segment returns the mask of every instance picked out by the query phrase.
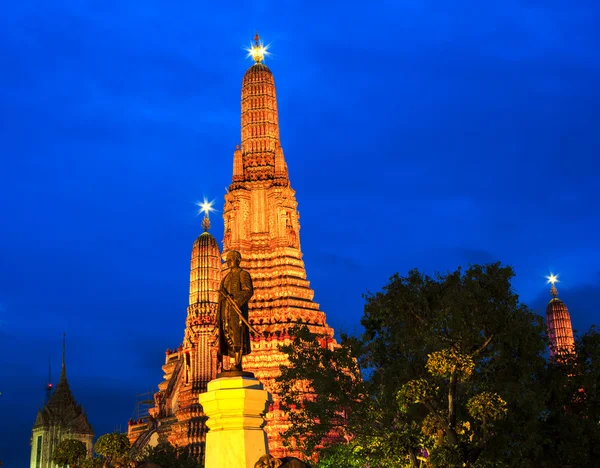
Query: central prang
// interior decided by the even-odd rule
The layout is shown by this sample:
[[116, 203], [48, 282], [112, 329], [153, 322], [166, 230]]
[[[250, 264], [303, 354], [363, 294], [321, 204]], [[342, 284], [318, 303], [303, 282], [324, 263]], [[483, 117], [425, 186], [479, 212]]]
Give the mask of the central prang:
[[223, 357], [228, 356], [233, 359], [232, 370], [220, 373], [221, 377], [242, 375], [253, 376], [250, 372], [243, 372], [242, 365], [242, 357], [251, 352], [249, 331], [256, 332], [248, 321], [248, 303], [254, 292], [250, 274], [240, 267], [241, 254], [234, 250], [227, 253], [226, 263], [229, 270], [221, 282], [219, 292], [219, 305], [215, 324], [218, 329], [218, 354], [220, 365], [223, 370]]

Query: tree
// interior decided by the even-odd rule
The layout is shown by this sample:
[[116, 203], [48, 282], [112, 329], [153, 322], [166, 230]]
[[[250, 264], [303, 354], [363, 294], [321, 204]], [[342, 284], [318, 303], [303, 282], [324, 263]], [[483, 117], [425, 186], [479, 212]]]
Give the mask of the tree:
[[[313, 335], [306, 326], [295, 326], [289, 332], [294, 337], [292, 343], [280, 348], [287, 355], [291, 365], [281, 367], [281, 374], [278, 381], [282, 409], [288, 412], [288, 416], [292, 426], [284, 435], [284, 443], [291, 447], [292, 441], [304, 454], [312, 454], [322, 441], [331, 435], [343, 438], [349, 436], [345, 433], [348, 418], [360, 417], [356, 411], [345, 415], [346, 408], [355, 407], [355, 402], [364, 398], [365, 390], [356, 360], [358, 354], [357, 341], [347, 337], [342, 338], [344, 346], [333, 347], [331, 338]], [[300, 438], [294, 436], [299, 433], [304, 436]], [[322, 419], [323, 423], [314, 423]]]
[[88, 458], [82, 461], [81, 468], [103, 468], [104, 462], [106, 460], [99, 458]]
[[[295, 338], [292, 346], [282, 348], [288, 355], [290, 367], [283, 367], [279, 382], [284, 393], [282, 398], [293, 422], [303, 415], [302, 424], [289, 430], [285, 435], [289, 443], [304, 449], [321, 445], [331, 448], [322, 452], [320, 464], [325, 467], [333, 455], [346, 454], [346, 465], [353, 466], [419, 467], [427, 461], [428, 466], [533, 466], [528, 457], [543, 404], [538, 397], [539, 375], [544, 371], [546, 342], [543, 320], [520, 302], [511, 287], [512, 269], [497, 263], [430, 277], [413, 269], [406, 278], [395, 274], [381, 292], [366, 295], [365, 311], [361, 323], [365, 330], [361, 337], [343, 339], [339, 350], [331, 351], [314, 346], [319, 336]], [[351, 443], [352, 450], [336, 448], [326, 436], [331, 431], [344, 434]], [[356, 359], [363, 377], [348, 384], [345, 375], [357, 376], [348, 359]], [[330, 408], [344, 409], [342, 421]], [[297, 391], [303, 386], [314, 391], [311, 395]], [[305, 433], [312, 439], [308, 445], [303, 441]]]
[[162, 468], [200, 468], [202, 465], [195, 459], [191, 456], [188, 449], [175, 447], [168, 443], [161, 443], [154, 447], [148, 447], [145, 449], [140, 457], [140, 461], [154, 463], [158, 465]]
[[555, 466], [558, 460], [563, 467], [595, 466], [600, 458], [600, 334], [594, 326], [576, 339], [576, 353], [562, 355], [550, 362], [541, 378], [541, 385], [544, 390], [545, 407], [540, 419], [538, 449], [536, 455], [539, 466]]
[[81, 461], [87, 456], [87, 449], [85, 443], [74, 439], [64, 439], [56, 446], [52, 454], [52, 461], [59, 466], [68, 466], [72, 468], [79, 468]]
[[113, 464], [116, 463], [120, 463], [123, 458], [127, 455], [131, 447], [128, 439], [126, 435], [115, 432], [116, 433], [111, 433], [100, 436], [96, 442], [94, 449], [97, 454], [107, 459], [109, 463]]

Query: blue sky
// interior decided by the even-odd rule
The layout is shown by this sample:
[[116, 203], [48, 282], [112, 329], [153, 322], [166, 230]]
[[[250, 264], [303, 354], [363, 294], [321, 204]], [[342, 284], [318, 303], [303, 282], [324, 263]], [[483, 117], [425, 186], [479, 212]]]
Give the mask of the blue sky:
[[[549, 296], [544, 277], [551, 271], [560, 274], [559, 295], [570, 307], [575, 328], [581, 331], [600, 321], [599, 169], [600, 87], [600, 5], [591, 1], [343, 1], [267, 1], [216, 3], [105, 0], [101, 2], [34, 0], [4, 4], [0, 27], [0, 415], [0, 457], [8, 468], [28, 465], [30, 431], [44, 394], [49, 354], [58, 378], [62, 331], [68, 334], [68, 376], [76, 398], [83, 404], [98, 435], [126, 425], [135, 407], [135, 394], [154, 389], [161, 379], [165, 349], [181, 343], [187, 303], [190, 248], [201, 230], [194, 203], [206, 196], [222, 208], [224, 191], [231, 178], [233, 151], [239, 140], [241, 78], [250, 63], [243, 52], [257, 29], [274, 54], [266, 61], [276, 77], [282, 142], [301, 213], [301, 246], [315, 296], [336, 331], [355, 332], [363, 308], [362, 293], [380, 289], [394, 272], [452, 270], [461, 265], [499, 260], [516, 268], [515, 288], [524, 301], [541, 312]], [[217, 214], [211, 231], [220, 242], [223, 224]]]

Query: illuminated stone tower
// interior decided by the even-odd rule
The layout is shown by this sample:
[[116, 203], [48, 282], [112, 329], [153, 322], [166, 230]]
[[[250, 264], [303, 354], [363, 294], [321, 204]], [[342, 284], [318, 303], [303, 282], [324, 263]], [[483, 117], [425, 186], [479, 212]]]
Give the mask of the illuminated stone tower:
[[195, 241], [192, 248], [190, 275], [189, 302], [183, 344], [176, 350], [167, 350], [163, 370], [165, 375], [163, 381], [159, 385], [159, 391], [154, 395], [155, 405], [149, 409], [149, 418], [139, 421], [130, 421], [128, 433], [130, 441], [137, 449], [167, 441], [176, 447], [188, 446], [195, 457], [202, 458], [206, 431], [205, 418], [198, 400], [198, 395], [206, 391], [207, 383], [215, 378], [217, 360], [214, 330], [214, 322], [218, 300], [218, 289], [221, 277], [221, 264], [219, 247], [214, 237], [208, 232], [210, 227], [208, 213], [211, 209], [210, 204], [203, 204], [202, 209], [205, 213], [203, 224], [204, 231]]
[[55, 464], [51, 462], [53, 452], [57, 445], [64, 439], [77, 439], [86, 445], [88, 458], [92, 456], [92, 444], [94, 433], [81, 406], [75, 400], [67, 381], [65, 359], [65, 342], [63, 338], [63, 349], [62, 368], [59, 381], [54, 391], [43, 408], [39, 410], [32, 430], [30, 468], [54, 468]]
[[556, 357], [568, 353], [574, 352], [575, 348], [574, 336], [569, 312], [567, 306], [558, 297], [558, 291], [554, 284], [559, 281], [556, 275], [551, 275], [547, 278], [552, 285], [550, 290], [552, 297], [546, 308], [546, 320], [550, 342], [550, 353], [551, 357]]
[[254, 373], [274, 398], [273, 408], [267, 415], [267, 432], [271, 453], [276, 456], [285, 455], [279, 434], [286, 428], [286, 417], [280, 410], [274, 380], [279, 373], [279, 366], [285, 363], [285, 356], [278, 351], [278, 345], [290, 342], [289, 329], [298, 323], [308, 324], [311, 331], [329, 336], [333, 347], [333, 330], [327, 325], [325, 315], [313, 300], [314, 294], [308, 282], [300, 248], [299, 229], [299, 215], [294, 191], [291, 187], [280, 139], [276, 92], [273, 74], [263, 62], [266, 50], [257, 37], [250, 53], [256, 62], [246, 72], [242, 82], [241, 109], [241, 144], [234, 152], [232, 182], [225, 197], [223, 255], [230, 250], [238, 250], [242, 256], [242, 267], [252, 275], [254, 294], [249, 304], [249, 322], [260, 332], [260, 336], [251, 336], [252, 353], [244, 357], [243, 368]]

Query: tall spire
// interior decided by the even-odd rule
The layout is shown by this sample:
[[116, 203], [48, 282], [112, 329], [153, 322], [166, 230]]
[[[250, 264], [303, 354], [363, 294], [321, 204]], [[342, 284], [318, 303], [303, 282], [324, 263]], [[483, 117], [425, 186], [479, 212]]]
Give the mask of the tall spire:
[[190, 293], [189, 304], [190, 306], [201, 303], [214, 303], [218, 302], [217, 295], [220, 267], [220, 254], [217, 243], [213, 236], [209, 233], [210, 225], [209, 213], [216, 210], [213, 208], [214, 200], [209, 202], [205, 197], [202, 202], [197, 202], [199, 209], [198, 214], [205, 214], [201, 224], [204, 232], [196, 240], [192, 249], [192, 256], [190, 274]]
[[[243, 182], [270, 181], [276, 185], [286, 185], [287, 178], [282, 178], [285, 173], [282, 168], [276, 172], [276, 152], [280, 144], [277, 100], [275, 84], [273, 75], [268, 67], [262, 63], [267, 53], [268, 46], [264, 46], [257, 35], [254, 43], [249, 50], [249, 54], [256, 62], [246, 72], [242, 82], [241, 117], [241, 155], [236, 152], [234, 156], [234, 173], [232, 189], [239, 188]], [[241, 158], [241, 169], [238, 162]]]
[[60, 381], [66, 381], [66, 363], [65, 365], [66, 357], [66, 333], [63, 333], [63, 338], [62, 359], [62, 365], [61, 372]]
[[49, 401], [52, 393], [53, 387], [51, 376], [51, 358], [49, 355], [48, 367], [48, 371], [49, 371], [48, 375], [48, 379], [46, 387], [46, 403]]
[[[223, 212], [224, 223], [223, 254], [236, 249], [242, 256], [242, 265], [252, 276], [255, 294], [249, 304], [249, 321], [261, 334], [252, 337], [252, 352], [244, 357], [244, 368], [252, 372], [274, 396], [273, 411], [267, 414], [268, 423], [266, 429], [271, 453], [279, 457], [286, 456], [280, 435], [290, 426], [287, 417], [280, 410], [275, 379], [279, 373], [279, 366], [286, 358], [277, 347], [289, 339], [290, 323], [310, 323], [311, 331], [328, 336], [328, 346], [335, 347], [334, 332], [326, 323], [325, 315], [314, 300], [314, 292], [310, 287], [302, 257], [299, 234], [300, 228], [298, 206], [288, 175], [288, 169], [280, 140], [277, 100], [274, 75], [256, 54], [255, 63], [247, 69], [242, 82], [241, 105], [241, 147], [234, 152], [232, 182], [225, 197]], [[255, 37], [255, 48], [260, 46], [259, 38]]]
[[546, 308], [546, 319], [548, 332], [548, 336], [550, 341], [550, 353], [551, 357], [560, 356], [559, 354], [570, 353], [575, 350], [574, 336], [569, 311], [566, 305], [558, 297], [558, 291], [555, 285], [558, 281], [558, 275], [551, 274], [546, 278], [551, 285], [550, 293], [552, 297]]

